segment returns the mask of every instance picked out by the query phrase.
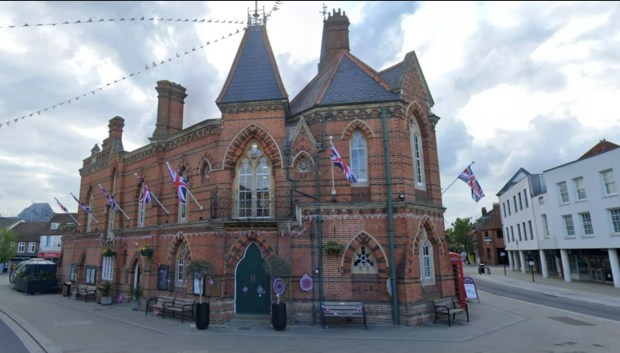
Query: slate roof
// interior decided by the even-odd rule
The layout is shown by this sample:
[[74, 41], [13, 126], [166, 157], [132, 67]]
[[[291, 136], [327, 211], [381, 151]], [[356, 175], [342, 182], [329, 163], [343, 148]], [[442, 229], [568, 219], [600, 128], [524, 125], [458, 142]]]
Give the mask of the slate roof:
[[291, 116], [314, 107], [326, 105], [335, 105], [360, 104], [374, 102], [399, 101], [399, 95], [393, 92], [392, 86], [375, 71], [360, 60], [348, 52], [343, 50], [291, 101]]
[[22, 221], [19, 217], [0, 217], [0, 229], [6, 228], [10, 227], [19, 222]]
[[618, 145], [603, 139], [584, 154], [577, 160], [582, 160], [596, 155], [601, 154], [619, 147]]
[[50, 223], [46, 222], [24, 222], [17, 225], [13, 230], [16, 236], [16, 240], [20, 242], [25, 242], [27, 241], [32, 242], [36, 242], [40, 241], [40, 236], [45, 234], [49, 234]]
[[33, 204], [21, 211], [17, 216], [27, 222], [46, 222], [50, 220], [54, 213], [52, 209], [48, 203], [33, 203]]
[[285, 91], [269, 41], [265, 26], [256, 25], [247, 28], [224, 86], [215, 103], [219, 104], [288, 99], [288, 95]]

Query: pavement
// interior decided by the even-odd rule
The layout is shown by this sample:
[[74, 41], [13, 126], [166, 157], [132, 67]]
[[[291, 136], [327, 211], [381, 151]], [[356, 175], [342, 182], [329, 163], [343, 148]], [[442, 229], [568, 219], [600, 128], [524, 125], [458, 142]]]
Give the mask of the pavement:
[[[470, 301], [470, 322], [458, 315], [451, 328], [445, 321], [427, 323], [413, 327], [386, 325], [369, 325], [367, 330], [359, 323], [335, 325], [323, 330], [322, 325], [305, 323], [289, 324], [284, 331], [275, 331], [268, 320], [236, 319], [222, 326], [210, 325], [207, 330], [197, 330], [193, 324], [175, 319], [165, 319], [131, 310], [131, 304], [119, 304], [108, 306], [66, 298], [56, 294], [42, 295], [25, 295], [10, 288], [7, 276], [0, 275], [0, 318], [22, 342], [26, 352], [33, 353], [123, 352], [142, 353], [168, 352], [185, 353], [244, 352], [447, 352], [471, 353], [489, 352], [516, 353], [536, 352], [555, 353], [581, 352], [594, 353], [617, 352], [620, 344], [620, 322], [565, 311], [497, 296], [479, 291], [480, 302]], [[544, 279], [536, 274], [533, 282], [530, 274], [507, 270], [505, 276], [502, 267], [490, 267], [491, 274], [478, 274], [477, 266], [465, 266], [465, 273], [477, 282], [484, 281], [620, 308], [620, 290], [610, 285], [585, 282], [567, 282], [554, 278]], [[22, 351], [18, 345], [12, 350], [0, 342], [0, 353], [13, 353]]]

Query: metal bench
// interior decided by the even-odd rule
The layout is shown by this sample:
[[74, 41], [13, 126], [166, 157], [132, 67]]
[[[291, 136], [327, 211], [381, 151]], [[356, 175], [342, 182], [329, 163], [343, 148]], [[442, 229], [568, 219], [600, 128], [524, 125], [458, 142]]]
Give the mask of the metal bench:
[[326, 318], [330, 317], [355, 318], [361, 318], [365, 329], [367, 328], [366, 321], [366, 317], [365, 308], [362, 302], [351, 302], [325, 301], [321, 306], [321, 322], [324, 329], [326, 326]]
[[76, 288], [75, 297], [77, 301], [81, 295], [83, 297], [86, 303], [88, 299], [88, 297], [92, 297], [94, 301], [95, 299], [96, 301], [96, 290], [97, 290], [96, 286], [92, 285], [80, 285]]
[[467, 322], [469, 322], [469, 316], [467, 303], [461, 303], [456, 301], [454, 297], [452, 297], [433, 300], [433, 304], [435, 313], [434, 321], [435, 325], [438, 317], [442, 316], [446, 316], [448, 320], [449, 327], [451, 326], [451, 322], [455, 319], [456, 315], [459, 314], [465, 313], [467, 317]]
[[156, 297], [151, 297], [147, 299], [145, 311], [145, 315], [147, 315], [149, 311], [153, 312], [155, 314], [160, 313], [164, 312], [163, 311], [164, 304], [168, 303], [172, 303], [176, 300], [175, 299], [174, 297], [166, 296], [160, 296]]
[[162, 318], [164, 318], [166, 312], [172, 313], [174, 319], [179, 312], [182, 324], [186, 314], [190, 314], [187, 316], [194, 319], [194, 312], [196, 301], [195, 299], [187, 299], [177, 298], [172, 302], [164, 302], [162, 310]]

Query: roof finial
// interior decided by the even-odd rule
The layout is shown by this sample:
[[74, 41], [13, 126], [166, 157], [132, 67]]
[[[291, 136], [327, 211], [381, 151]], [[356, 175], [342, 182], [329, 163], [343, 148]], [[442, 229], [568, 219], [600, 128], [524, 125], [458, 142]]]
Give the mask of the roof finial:
[[254, 18], [258, 18], [259, 17], [258, 10], [258, 1], [255, 1], [255, 12], [253, 16]]
[[322, 11], [318, 12], [324, 15], [323, 16], [324, 20], [328, 19], [327, 18], [328, 10], [327, 12], [327, 7], [324, 2], [322, 6]]

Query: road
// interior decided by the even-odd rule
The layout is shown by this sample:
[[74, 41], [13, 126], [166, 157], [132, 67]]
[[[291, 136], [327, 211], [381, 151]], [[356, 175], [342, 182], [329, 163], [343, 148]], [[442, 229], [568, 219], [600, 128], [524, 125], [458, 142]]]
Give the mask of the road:
[[616, 321], [620, 321], [620, 308], [574, 300], [531, 291], [489, 282], [483, 280], [479, 280], [476, 285], [479, 290], [499, 296], [520, 300], [528, 303], [532, 303], [577, 313]]

